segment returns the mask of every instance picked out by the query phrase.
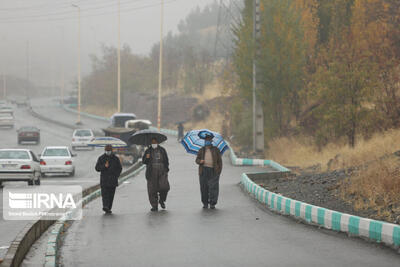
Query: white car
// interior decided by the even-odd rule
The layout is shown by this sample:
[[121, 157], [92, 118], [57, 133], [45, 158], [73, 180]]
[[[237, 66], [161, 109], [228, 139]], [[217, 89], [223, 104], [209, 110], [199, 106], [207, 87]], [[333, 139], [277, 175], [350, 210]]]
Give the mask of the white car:
[[[88, 143], [94, 139], [95, 137], [93, 131], [89, 129], [79, 129], [75, 130], [72, 136], [72, 140], [71, 144], [72, 150], [75, 150], [77, 148], [89, 148]], [[93, 149], [94, 149], [94, 147], [90, 147]]]
[[73, 158], [76, 155], [71, 152], [68, 147], [64, 146], [55, 146], [53, 147], [46, 147], [40, 155], [40, 163], [41, 171], [43, 176], [51, 174], [62, 174], [71, 176], [71, 177], [75, 175], [75, 167]]
[[27, 149], [0, 149], [0, 186], [2, 182], [11, 181], [27, 181], [29, 185], [40, 185], [41, 171], [39, 161], [35, 154], [31, 150]]
[[13, 128], [14, 126], [14, 119], [13, 110], [7, 107], [3, 107], [1, 108], [0, 109], [0, 127], [9, 127]]

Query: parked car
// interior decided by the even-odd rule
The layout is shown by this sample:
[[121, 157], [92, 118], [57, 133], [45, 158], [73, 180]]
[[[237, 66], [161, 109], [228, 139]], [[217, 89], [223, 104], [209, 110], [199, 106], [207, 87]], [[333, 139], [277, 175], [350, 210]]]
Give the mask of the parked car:
[[8, 108], [3, 108], [5, 109], [0, 109], [0, 127], [6, 127], [13, 128], [14, 126], [14, 119], [13, 110]]
[[[71, 146], [72, 150], [76, 150], [76, 148], [89, 148], [88, 143], [94, 139], [95, 137], [93, 131], [89, 129], [78, 129], [73, 132]], [[95, 148], [93, 147], [89, 147], [93, 150]]]
[[74, 159], [73, 159], [76, 155], [71, 152], [68, 147], [64, 146], [56, 146], [52, 147], [46, 147], [40, 155], [40, 164], [42, 175], [45, 176], [51, 174], [60, 174], [67, 175], [73, 177], [75, 174], [75, 170]]
[[18, 144], [22, 144], [24, 142], [35, 142], [36, 144], [40, 144], [40, 129], [34, 126], [24, 126], [26, 127], [22, 127], [17, 130], [18, 138]]
[[37, 157], [31, 150], [25, 149], [0, 149], [0, 186], [3, 182], [10, 181], [27, 181], [29, 185], [40, 185], [41, 171], [40, 165], [39, 161]]

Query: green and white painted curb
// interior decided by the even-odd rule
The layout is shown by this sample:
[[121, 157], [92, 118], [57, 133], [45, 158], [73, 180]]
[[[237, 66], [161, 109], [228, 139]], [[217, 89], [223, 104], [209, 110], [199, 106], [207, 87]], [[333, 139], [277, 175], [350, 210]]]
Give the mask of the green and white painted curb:
[[400, 245], [400, 226], [386, 222], [369, 219], [351, 215], [308, 204], [303, 202], [294, 200], [272, 192], [261, 187], [250, 179], [246, 174], [242, 174], [241, 184], [247, 192], [251, 194], [254, 198], [265, 205], [273, 211], [299, 219], [309, 224], [317, 225], [321, 227], [339, 232], [347, 233], [351, 236], [355, 236], [379, 243], [383, 243], [394, 248], [398, 249]]
[[[58, 266], [58, 258], [59, 250], [61, 242], [61, 236], [62, 232], [66, 229], [66, 224], [72, 216], [74, 212], [69, 211], [60, 219], [53, 225], [48, 239], [44, 266], [47, 267], [53, 267]], [[99, 189], [84, 197], [81, 201], [83, 207], [95, 199], [101, 196], [101, 190]], [[119, 184], [121, 184], [127, 180], [139, 174], [146, 166], [143, 165], [131, 173], [119, 179]]]
[[[280, 172], [289, 172], [291, 171], [287, 168], [272, 160], [258, 159], [238, 158], [235, 153], [229, 143], [231, 163], [235, 166], [269, 166], [275, 169]], [[103, 117], [83, 112], [81, 112], [81, 115], [91, 118], [97, 119], [105, 121], [110, 121], [110, 119]], [[166, 129], [160, 129], [160, 132], [165, 134], [174, 136], [178, 136], [178, 132], [176, 130]], [[67, 111], [77, 113], [75, 109], [68, 107], [64, 105], [65, 106], [61, 106]], [[155, 127], [151, 127], [152, 130], [159, 130]]]
[[234, 151], [229, 144], [230, 150], [230, 156], [232, 164], [236, 166], [269, 166], [275, 169], [280, 172], [289, 172], [291, 171], [287, 168], [272, 160], [259, 159], [239, 158], [236, 155]]

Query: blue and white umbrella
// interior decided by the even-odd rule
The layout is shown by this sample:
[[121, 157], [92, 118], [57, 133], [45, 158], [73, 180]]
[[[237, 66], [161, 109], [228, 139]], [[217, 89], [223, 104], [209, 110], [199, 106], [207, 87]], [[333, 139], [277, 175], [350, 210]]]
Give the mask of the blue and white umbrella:
[[182, 140], [181, 143], [185, 148], [187, 152], [193, 154], [197, 155], [198, 151], [205, 145], [205, 137], [207, 136], [211, 136], [213, 137], [212, 142], [213, 146], [217, 147], [220, 151], [221, 155], [229, 148], [227, 144], [223, 138], [220, 134], [206, 129], [202, 129], [204, 130], [193, 130], [188, 132]]
[[123, 141], [117, 138], [111, 137], [97, 137], [90, 142], [89, 141], [88, 146], [95, 147], [104, 147], [107, 145], [112, 145], [113, 148], [122, 148], [127, 147], [127, 144]]

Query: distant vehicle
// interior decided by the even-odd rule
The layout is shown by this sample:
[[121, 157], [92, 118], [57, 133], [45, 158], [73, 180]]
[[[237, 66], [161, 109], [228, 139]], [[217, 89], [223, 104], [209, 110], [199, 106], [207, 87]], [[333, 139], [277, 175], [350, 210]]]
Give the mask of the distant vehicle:
[[[72, 137], [72, 141], [71, 146], [72, 150], [76, 150], [78, 148], [89, 148], [88, 143], [94, 139], [95, 137], [93, 131], [89, 129], [78, 129], [74, 131]], [[95, 148], [93, 147], [89, 147], [93, 150]]]
[[111, 118], [111, 127], [118, 128], [125, 128], [125, 123], [130, 120], [134, 120], [136, 119], [136, 115], [132, 113], [115, 113]]
[[64, 146], [56, 146], [52, 147], [46, 147], [40, 155], [40, 166], [43, 177], [50, 174], [62, 174], [67, 175], [73, 177], [75, 174], [75, 167], [73, 157], [77, 156], [71, 152], [68, 147]]
[[15, 103], [17, 106], [18, 107], [26, 107], [30, 104], [28, 104], [29, 102], [28, 98], [22, 97], [18, 97], [17, 99], [16, 97]]
[[64, 99], [64, 104], [69, 105], [74, 105], [78, 104], [78, 100], [77, 97], [71, 96], [69, 97]]
[[13, 109], [12, 107], [5, 104], [0, 104], [0, 112], [8, 112], [13, 113]]
[[0, 127], [6, 127], [13, 128], [14, 126], [14, 119], [13, 110], [7, 107], [7, 108], [0, 109]]
[[35, 154], [31, 150], [25, 149], [0, 149], [0, 186], [3, 182], [12, 181], [27, 181], [29, 185], [40, 185], [41, 171], [39, 161]]
[[138, 131], [139, 130], [144, 130], [149, 129], [152, 124], [151, 121], [147, 120], [130, 120], [125, 122], [125, 128], [134, 129]]
[[122, 163], [127, 164], [132, 164], [136, 162], [142, 156], [143, 150], [140, 146], [133, 145], [129, 141], [130, 136], [138, 130], [134, 129], [125, 127], [126, 122], [131, 121], [136, 119], [136, 115], [132, 113], [115, 113], [111, 118], [111, 126], [103, 130], [106, 136], [114, 137], [119, 139], [127, 143], [128, 147], [120, 148], [116, 149], [116, 155], [121, 159]]
[[36, 144], [40, 144], [40, 129], [34, 126], [24, 126], [26, 127], [22, 127], [17, 130], [18, 138], [18, 144], [22, 144], [24, 142], [35, 142]]

